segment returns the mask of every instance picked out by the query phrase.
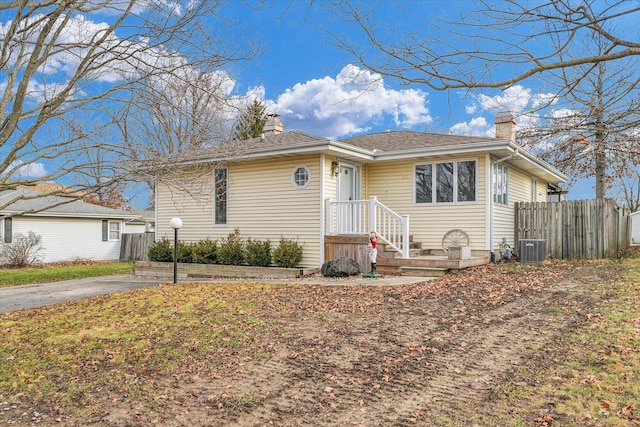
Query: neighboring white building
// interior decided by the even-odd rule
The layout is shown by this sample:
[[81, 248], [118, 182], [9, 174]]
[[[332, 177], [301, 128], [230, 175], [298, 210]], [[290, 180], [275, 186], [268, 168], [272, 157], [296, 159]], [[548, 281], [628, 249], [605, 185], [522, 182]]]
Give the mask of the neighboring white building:
[[632, 243], [635, 244], [640, 244], [640, 211], [637, 211], [630, 214], [632, 231]]
[[127, 233], [155, 233], [155, 210], [134, 210], [131, 212], [135, 214], [139, 217], [131, 221], [127, 222]]
[[79, 260], [118, 260], [120, 253], [121, 234], [127, 232], [126, 223], [140, 216], [125, 211], [112, 209], [66, 197], [51, 195], [43, 196], [41, 192], [23, 188], [0, 192], [0, 245], [11, 245], [19, 233], [26, 235], [31, 231], [41, 236], [41, 242], [43, 249], [40, 253], [43, 263]]

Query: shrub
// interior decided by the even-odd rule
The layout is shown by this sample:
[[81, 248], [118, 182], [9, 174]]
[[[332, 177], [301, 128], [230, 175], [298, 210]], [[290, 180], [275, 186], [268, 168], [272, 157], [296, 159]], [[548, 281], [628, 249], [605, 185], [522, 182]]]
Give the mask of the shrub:
[[279, 246], [273, 252], [273, 260], [276, 265], [280, 267], [291, 268], [297, 266], [303, 258], [303, 245], [300, 245], [295, 239], [287, 239], [283, 237], [280, 241]]
[[177, 256], [178, 262], [183, 263], [194, 263], [194, 258], [195, 244], [186, 242], [178, 241], [178, 252]]
[[245, 262], [251, 266], [260, 266], [264, 267], [271, 265], [271, 249], [270, 240], [261, 241], [255, 239], [249, 238], [245, 245]]
[[149, 248], [148, 253], [148, 257], [150, 261], [161, 262], [173, 262], [173, 242], [169, 240], [165, 237], [153, 243]]
[[209, 239], [199, 241], [194, 245], [193, 258], [193, 263], [211, 264], [215, 264], [217, 261], [217, 252], [218, 248], [217, 241], [213, 241]]
[[44, 249], [41, 244], [41, 236], [30, 230], [26, 236], [21, 233], [17, 233], [14, 238], [12, 243], [3, 245], [0, 254], [0, 258], [8, 265], [16, 267], [23, 267], [42, 263], [42, 255], [39, 253]]
[[238, 229], [235, 229], [235, 231], [222, 240], [217, 251], [218, 263], [225, 265], [241, 265], [244, 263], [245, 255], [245, 249]]

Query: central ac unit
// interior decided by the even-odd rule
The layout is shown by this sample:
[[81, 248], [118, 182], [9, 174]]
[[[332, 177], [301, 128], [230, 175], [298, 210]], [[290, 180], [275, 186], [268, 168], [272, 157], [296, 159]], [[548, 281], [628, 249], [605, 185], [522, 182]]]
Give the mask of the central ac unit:
[[519, 242], [519, 254], [518, 252], [520, 262], [543, 262], [546, 257], [546, 240], [542, 239], [521, 239]]

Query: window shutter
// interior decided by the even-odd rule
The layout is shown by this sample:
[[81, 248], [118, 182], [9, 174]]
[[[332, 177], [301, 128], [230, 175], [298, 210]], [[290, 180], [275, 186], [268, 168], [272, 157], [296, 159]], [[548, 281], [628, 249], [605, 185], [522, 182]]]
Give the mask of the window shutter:
[[102, 241], [108, 241], [108, 220], [102, 220]]
[[4, 243], [11, 243], [12, 241], [12, 218], [5, 218], [4, 221]]

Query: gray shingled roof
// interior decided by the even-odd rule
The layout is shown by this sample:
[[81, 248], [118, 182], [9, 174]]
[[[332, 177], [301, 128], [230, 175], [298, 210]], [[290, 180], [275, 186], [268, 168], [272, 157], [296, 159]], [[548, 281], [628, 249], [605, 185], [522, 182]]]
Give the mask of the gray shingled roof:
[[288, 155], [317, 152], [332, 152], [344, 159], [363, 162], [396, 160], [401, 157], [415, 158], [421, 155], [426, 156], [473, 152], [488, 153], [498, 156], [509, 156], [519, 153], [518, 157], [509, 161], [524, 169], [551, 182], [567, 179], [564, 175], [548, 163], [541, 160], [519, 145], [509, 140], [493, 138], [427, 133], [412, 131], [389, 131], [336, 140], [311, 135], [296, 131], [290, 131], [285, 133], [218, 145], [196, 153], [189, 153], [180, 158], [171, 159], [172, 166], [178, 163], [192, 163], [219, 161], [230, 161], [261, 157]]
[[441, 147], [495, 141], [495, 139], [455, 135], [449, 135], [417, 132], [413, 131], [387, 131], [385, 132], [357, 136], [340, 140], [340, 142], [371, 150], [388, 151], [399, 151], [418, 148]]
[[205, 160], [217, 158], [225, 159], [226, 158], [231, 159], [254, 155], [263, 151], [268, 151], [280, 149], [294, 149], [298, 146], [302, 146], [314, 143], [324, 143], [329, 144], [330, 140], [325, 138], [312, 135], [297, 131], [290, 131], [281, 134], [269, 135], [262, 137], [253, 138], [242, 141], [237, 141], [216, 145], [196, 153], [192, 153], [186, 154], [184, 160], [189, 161]]
[[[407, 131], [388, 131], [384, 132], [358, 136], [337, 140], [342, 143], [370, 150], [391, 151], [397, 151], [420, 148], [452, 146], [477, 142], [489, 142], [496, 141], [495, 138], [487, 138], [453, 135], [448, 135]], [[218, 145], [211, 148], [205, 153], [200, 153], [207, 156], [226, 154], [234, 155], [254, 153], [264, 150], [271, 150], [281, 148], [294, 148], [299, 145], [303, 145], [311, 143], [331, 143], [330, 139], [311, 135], [297, 131], [291, 131], [280, 134], [266, 136], [263, 138], [254, 138], [242, 141]]]
[[83, 202], [83, 201], [67, 197], [52, 195], [47, 195], [43, 196], [43, 193], [24, 188], [14, 190], [10, 190], [0, 191], [0, 206], [4, 205], [17, 197], [25, 197], [25, 198], [14, 202], [5, 207], [0, 209], [0, 215], [6, 215], [28, 213], [50, 216], [105, 218], [113, 218], [132, 219], [138, 216], [122, 210], [118, 210]]

